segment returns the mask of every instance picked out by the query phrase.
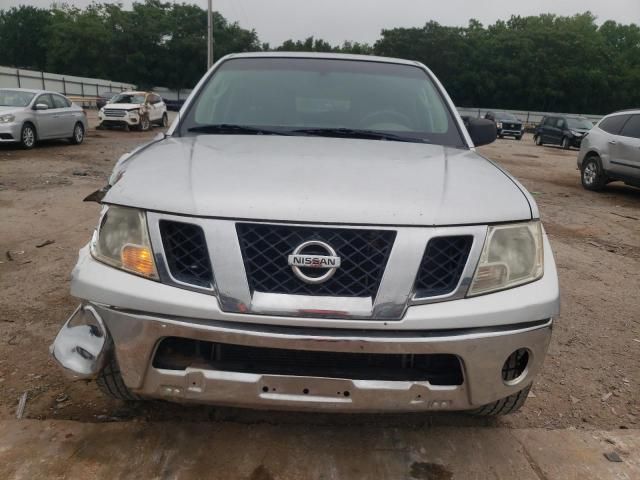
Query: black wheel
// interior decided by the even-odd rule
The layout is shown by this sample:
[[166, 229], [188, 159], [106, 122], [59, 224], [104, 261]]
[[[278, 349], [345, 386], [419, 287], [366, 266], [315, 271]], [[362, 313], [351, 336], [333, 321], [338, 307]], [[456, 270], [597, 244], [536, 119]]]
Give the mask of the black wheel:
[[31, 123], [25, 123], [22, 128], [21, 133], [20, 143], [23, 149], [32, 149], [35, 145], [37, 140], [37, 136], [35, 128]]
[[471, 411], [469, 413], [480, 416], [491, 416], [504, 415], [516, 412], [524, 405], [531, 387], [531, 384], [522, 390], [505, 398]]
[[165, 113], [162, 118], [161, 125], [162, 127], [166, 128], [169, 126], [168, 115]]
[[149, 119], [147, 115], [143, 115], [140, 119], [139, 128], [140, 131], [147, 131], [151, 128], [151, 124]]
[[514, 138], [519, 141], [522, 139], [522, 135], [519, 135]]
[[607, 184], [607, 177], [603, 170], [599, 157], [596, 155], [589, 155], [583, 162], [581, 168], [581, 178], [582, 184], [585, 189], [594, 191], [601, 190]]
[[499, 133], [498, 138], [503, 139], [504, 137], [504, 135], [500, 134]]
[[115, 356], [112, 356], [111, 360], [101, 372], [96, 380], [96, 382], [99, 388], [105, 395], [115, 399], [127, 401], [132, 401], [141, 400], [138, 396], [132, 393], [125, 384], [122, 378]]
[[568, 137], [563, 137], [561, 143], [562, 148], [566, 150], [569, 150], [571, 146], [570, 143], [570, 141]]
[[82, 123], [79, 122], [78, 121], [74, 127], [72, 138], [71, 136], [70, 141], [73, 145], [78, 145], [82, 143], [84, 139], [85, 132]]
[[534, 138], [535, 145], [540, 146], [542, 146], [543, 145], [542, 138], [540, 135], [536, 135]]

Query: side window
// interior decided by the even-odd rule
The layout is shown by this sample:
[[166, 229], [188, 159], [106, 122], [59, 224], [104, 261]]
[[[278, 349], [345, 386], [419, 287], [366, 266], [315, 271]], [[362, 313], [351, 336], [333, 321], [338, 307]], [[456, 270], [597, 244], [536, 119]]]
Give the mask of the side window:
[[640, 139], [640, 114], [635, 114], [637, 115], [632, 115], [630, 119], [625, 123], [621, 131], [620, 135], [633, 138]]
[[50, 94], [42, 94], [44, 95], [40, 95], [35, 103], [36, 104], [43, 104], [47, 105], [49, 109], [56, 108], [54, 105], [53, 101]]
[[556, 127], [562, 129], [566, 127], [566, 121], [562, 118], [557, 118], [556, 121]]
[[152, 103], [157, 104], [161, 102], [162, 100], [160, 96], [155, 94], [152, 97]]
[[630, 115], [615, 115], [605, 119], [599, 124], [599, 128], [604, 131], [612, 134], [619, 135], [622, 128], [625, 123], [629, 119]]
[[555, 124], [555, 118], [553, 117], [545, 117], [543, 125], [551, 127], [552, 126]]
[[71, 106], [70, 102], [66, 98], [59, 95], [52, 95], [53, 101], [55, 108], [68, 108]]

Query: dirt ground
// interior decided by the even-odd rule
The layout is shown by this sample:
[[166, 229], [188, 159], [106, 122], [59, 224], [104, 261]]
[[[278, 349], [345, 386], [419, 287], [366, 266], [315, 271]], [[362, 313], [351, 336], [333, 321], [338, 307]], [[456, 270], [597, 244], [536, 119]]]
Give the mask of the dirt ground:
[[49, 358], [48, 348], [61, 325], [78, 302], [69, 295], [69, 274], [76, 260], [77, 250], [87, 242], [96, 223], [99, 205], [81, 202], [86, 195], [103, 186], [116, 158], [159, 133], [158, 128], [149, 133], [90, 130], [83, 146], [71, 146], [62, 141], [44, 143], [31, 152], [0, 145], [0, 419], [13, 418], [20, 395], [28, 393], [26, 417], [37, 419], [64, 419], [97, 422], [124, 420], [225, 420], [243, 422], [326, 424], [388, 424], [398, 426], [444, 425], [603, 429], [640, 428], [640, 190], [615, 183], [599, 194], [582, 189], [575, 163], [577, 152], [550, 147], [535, 147], [529, 135], [521, 141], [501, 140], [480, 150], [512, 172], [535, 196], [556, 257], [562, 292], [562, 314], [556, 323], [549, 355], [523, 410], [515, 415], [494, 419], [479, 419], [460, 414], [381, 416], [315, 415], [256, 412], [198, 406], [185, 407], [155, 401], [132, 407], [104, 398], [93, 383], [69, 383]]

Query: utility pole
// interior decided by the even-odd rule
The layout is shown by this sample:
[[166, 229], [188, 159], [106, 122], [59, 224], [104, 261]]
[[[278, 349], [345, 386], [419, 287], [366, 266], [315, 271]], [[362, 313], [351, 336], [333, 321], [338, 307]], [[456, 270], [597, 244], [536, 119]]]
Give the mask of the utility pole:
[[208, 0], [207, 19], [207, 70], [209, 70], [213, 64], [213, 29], [212, 6], [212, 0]]

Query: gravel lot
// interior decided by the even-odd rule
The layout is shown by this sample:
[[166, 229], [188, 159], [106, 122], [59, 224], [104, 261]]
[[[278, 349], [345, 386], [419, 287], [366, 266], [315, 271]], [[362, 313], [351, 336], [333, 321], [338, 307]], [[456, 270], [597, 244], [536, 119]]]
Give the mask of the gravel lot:
[[[536, 197], [556, 256], [562, 292], [562, 316], [557, 320], [549, 356], [524, 409], [520, 413], [495, 420], [472, 418], [462, 414], [383, 416], [314, 415], [255, 412], [197, 406], [184, 407], [154, 401], [133, 407], [103, 398], [93, 383], [68, 383], [48, 357], [48, 347], [60, 326], [77, 303], [69, 294], [68, 276], [75, 262], [78, 249], [88, 241], [97, 219], [99, 205], [81, 202], [85, 196], [103, 185], [117, 157], [160, 132], [91, 131], [82, 146], [71, 146], [64, 142], [48, 142], [29, 152], [0, 145], [0, 418], [13, 418], [19, 397], [28, 391], [26, 417], [90, 421], [135, 420], [198, 420], [223, 419], [246, 422], [325, 424], [385, 424], [415, 427], [422, 425], [486, 425], [528, 427], [607, 429], [640, 427], [640, 190], [614, 183], [601, 193], [583, 191], [575, 164], [577, 152], [536, 146], [528, 135], [522, 141], [502, 140], [480, 150], [515, 174]], [[94, 126], [96, 115], [89, 115]]]

